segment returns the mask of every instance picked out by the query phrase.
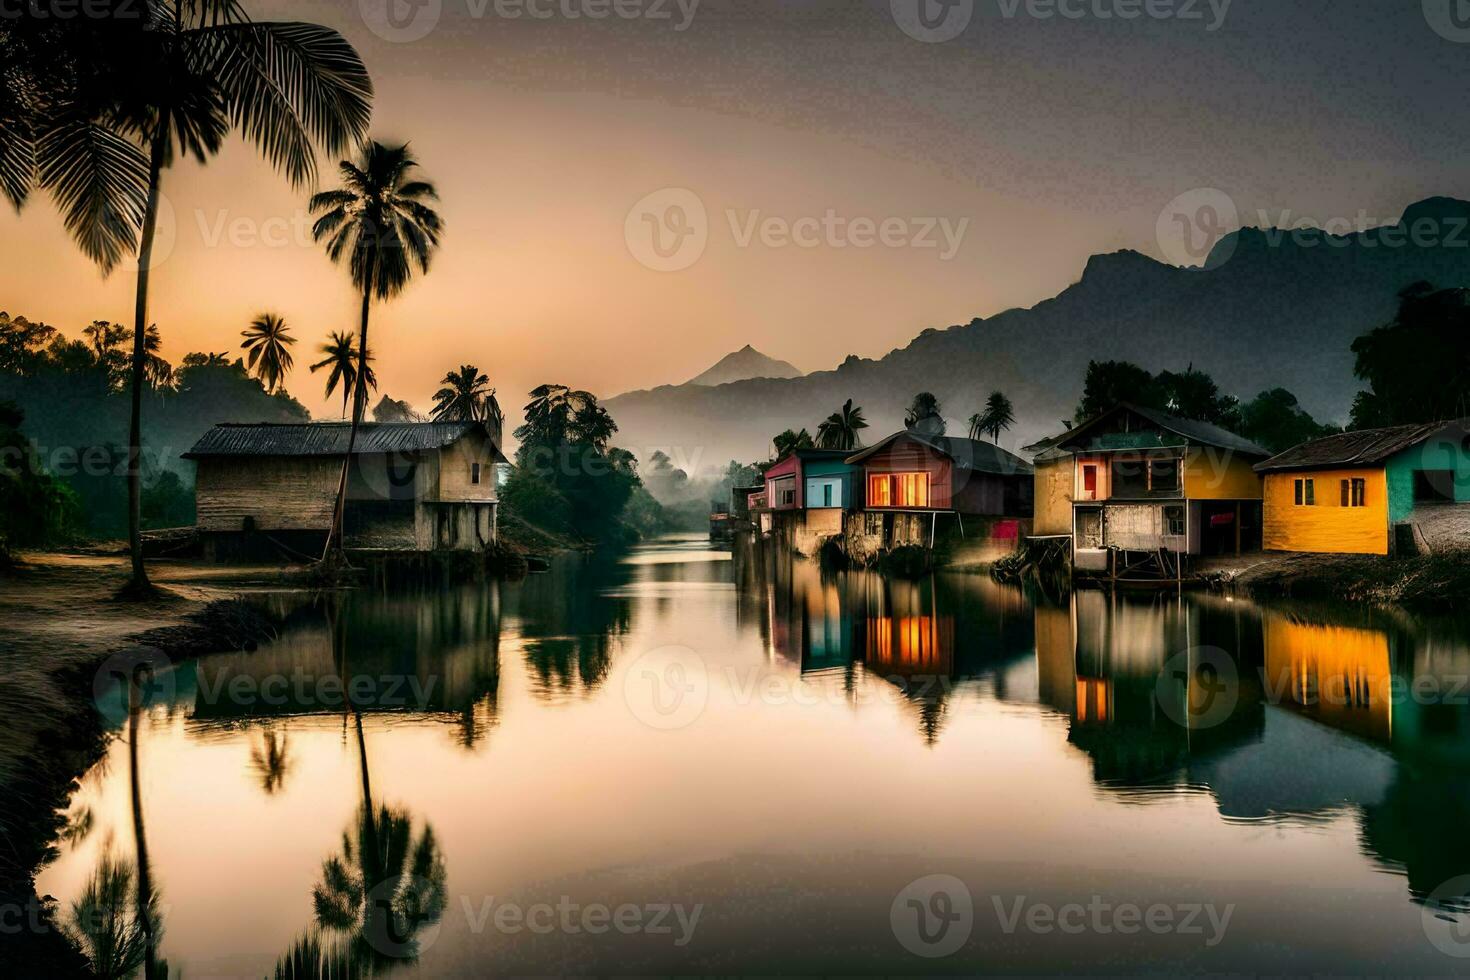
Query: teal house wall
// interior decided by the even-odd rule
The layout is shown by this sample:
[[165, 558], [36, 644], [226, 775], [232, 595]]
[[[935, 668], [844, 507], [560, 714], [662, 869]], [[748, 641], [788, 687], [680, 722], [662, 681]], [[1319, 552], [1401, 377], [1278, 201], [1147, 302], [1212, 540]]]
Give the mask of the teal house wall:
[[1389, 520], [1391, 524], [1407, 520], [1414, 509], [1414, 472], [1419, 471], [1451, 471], [1455, 474], [1453, 486], [1454, 498], [1457, 503], [1470, 502], [1470, 453], [1459, 443], [1440, 440], [1431, 440], [1401, 452], [1389, 459], [1385, 466], [1389, 500]]
[[840, 460], [810, 460], [804, 464], [805, 492], [805, 506], [809, 508], [820, 508], [824, 506], [823, 486], [834, 485], [833, 507], [848, 510], [857, 509], [862, 506], [861, 470]]

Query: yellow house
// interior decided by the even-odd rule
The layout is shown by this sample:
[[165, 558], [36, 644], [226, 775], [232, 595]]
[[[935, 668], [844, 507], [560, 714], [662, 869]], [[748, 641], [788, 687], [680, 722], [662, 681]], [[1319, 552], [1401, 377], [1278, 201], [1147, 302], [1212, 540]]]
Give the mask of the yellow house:
[[1074, 567], [1083, 571], [1107, 570], [1110, 554], [1148, 554], [1203, 555], [1236, 554], [1260, 547], [1262, 481], [1253, 468], [1270, 453], [1242, 437], [1212, 424], [1180, 418], [1149, 408], [1123, 403], [1062, 435], [1028, 448], [1035, 453], [1035, 536], [1067, 536], [1072, 539]]
[[1304, 443], [1256, 466], [1264, 481], [1264, 548], [1279, 551], [1386, 555], [1395, 549], [1395, 529], [1430, 520], [1446, 506], [1470, 501], [1470, 454], [1466, 422], [1436, 423], [1343, 433]]

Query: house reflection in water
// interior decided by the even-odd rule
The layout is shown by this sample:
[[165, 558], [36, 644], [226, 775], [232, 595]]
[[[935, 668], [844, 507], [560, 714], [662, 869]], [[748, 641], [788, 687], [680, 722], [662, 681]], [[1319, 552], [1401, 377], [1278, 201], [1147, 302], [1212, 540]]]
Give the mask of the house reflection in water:
[[762, 601], [738, 606], [743, 616], [759, 608], [761, 635], [772, 655], [797, 665], [804, 676], [841, 672], [850, 691], [862, 676], [896, 686], [913, 712], [918, 730], [926, 742], [934, 743], [942, 729], [948, 700], [961, 685], [989, 680], [1002, 695], [1008, 682], [1006, 668], [1026, 662], [1033, 645], [1031, 618], [1021, 592], [976, 575], [938, 574], [915, 580], [896, 579], [865, 571], [829, 572], [814, 563], [773, 556], [759, 581], [746, 586], [756, 590]]
[[223, 654], [192, 662], [177, 673], [176, 704], [188, 707], [190, 725], [199, 729], [270, 718], [339, 715], [351, 709], [366, 714], [399, 714], [454, 726], [456, 740], [467, 748], [477, 746], [496, 723], [499, 668], [500, 599], [497, 589], [465, 589], [387, 594], [301, 595], [276, 600], [285, 623], [277, 640], [253, 653]]
[[[1470, 632], [1464, 623], [1335, 608], [1268, 609], [1209, 597], [1146, 601], [1081, 591], [1063, 606], [1039, 606], [1034, 610], [1038, 691], [1042, 702], [1070, 719], [1069, 740], [1091, 758], [1095, 780], [1125, 802], [1142, 804], [1181, 793], [1208, 792], [1222, 816], [1236, 820], [1358, 820], [1363, 849], [1389, 872], [1405, 876], [1411, 896], [1421, 902], [1450, 880], [1470, 873], [1470, 738]], [[1220, 711], [1216, 678], [1198, 666], [1226, 655], [1241, 679], [1230, 711]], [[1470, 895], [1446, 904], [1470, 911]]]
[[1092, 757], [1095, 778], [1106, 787], [1131, 790], [1175, 787], [1179, 771], [1190, 759], [1260, 739], [1262, 727], [1262, 704], [1248, 671], [1243, 673], [1242, 696], [1227, 703], [1222, 697], [1220, 671], [1252, 630], [1252, 621], [1230, 605], [1162, 597], [1134, 599], [1095, 591], [1076, 592], [1065, 607], [1039, 606], [1034, 610], [1039, 699], [1072, 719], [1069, 740]]

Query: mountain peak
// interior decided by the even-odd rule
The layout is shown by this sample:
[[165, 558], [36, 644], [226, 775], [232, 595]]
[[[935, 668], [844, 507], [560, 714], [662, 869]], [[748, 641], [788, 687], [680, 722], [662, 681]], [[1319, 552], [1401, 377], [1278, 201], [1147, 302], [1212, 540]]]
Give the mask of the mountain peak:
[[696, 386], [715, 387], [736, 382], [760, 378], [790, 379], [803, 376], [803, 372], [787, 362], [774, 359], [758, 351], [751, 345], [747, 344], [741, 349], [724, 357], [715, 365], [686, 384]]

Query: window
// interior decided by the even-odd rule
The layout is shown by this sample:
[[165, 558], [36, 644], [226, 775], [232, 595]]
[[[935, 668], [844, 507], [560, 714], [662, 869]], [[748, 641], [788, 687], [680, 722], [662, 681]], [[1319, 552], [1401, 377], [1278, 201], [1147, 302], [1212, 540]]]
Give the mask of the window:
[[1164, 508], [1163, 515], [1165, 527], [1165, 534], [1171, 536], [1182, 537], [1187, 534], [1187, 526], [1185, 510], [1182, 506], [1173, 506]]
[[1098, 485], [1098, 468], [1094, 465], [1088, 465], [1083, 467], [1083, 486], [1084, 494], [1090, 498], [1096, 496]]
[[1295, 502], [1297, 506], [1315, 506], [1315, 488], [1313, 479], [1297, 479], [1295, 483]]
[[1180, 490], [1179, 471], [1179, 460], [1170, 458], [1168, 459], [1152, 459], [1149, 463], [1149, 491], [1154, 492], [1171, 492]]
[[480, 463], [473, 463], [471, 469], [471, 485], [479, 485], [481, 482], [481, 478], [482, 472]]
[[1342, 507], [1361, 508], [1366, 506], [1366, 479], [1343, 479], [1341, 483], [1341, 503]]
[[823, 485], [823, 506], [829, 508], [833, 507], [833, 488], [832, 484], [828, 483]]
[[875, 474], [869, 477], [868, 504], [874, 507], [928, 507], [931, 503], [928, 473], [902, 473], [898, 474]]

